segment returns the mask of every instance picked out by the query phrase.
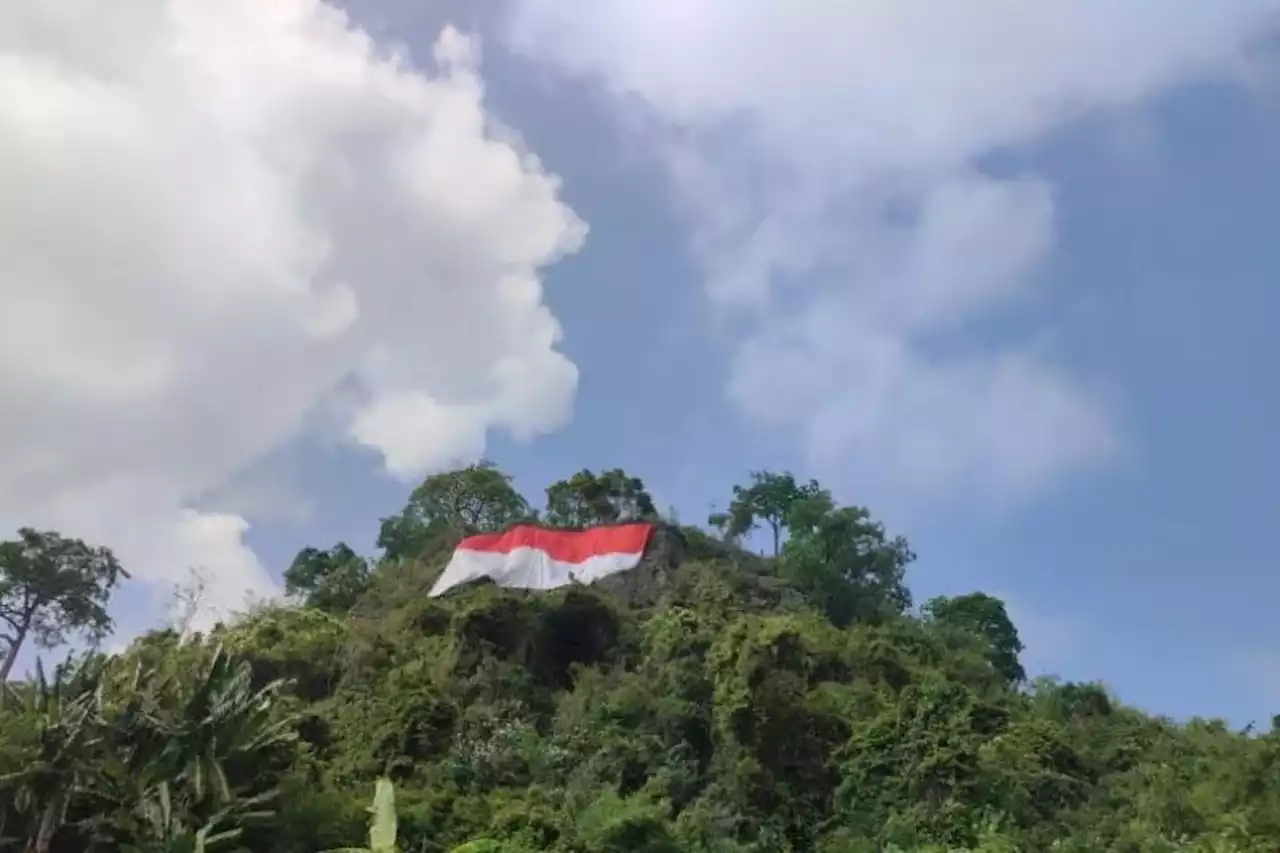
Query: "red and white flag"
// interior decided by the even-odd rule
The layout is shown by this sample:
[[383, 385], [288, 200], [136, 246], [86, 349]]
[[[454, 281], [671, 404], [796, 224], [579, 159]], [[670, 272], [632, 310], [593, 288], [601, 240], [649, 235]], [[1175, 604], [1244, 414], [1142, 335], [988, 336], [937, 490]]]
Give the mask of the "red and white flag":
[[462, 540], [445, 569], [428, 594], [433, 598], [456, 586], [485, 577], [504, 587], [544, 590], [565, 586], [574, 581], [586, 584], [613, 574], [634, 568], [642, 558], [653, 528], [648, 522], [593, 527], [580, 531], [557, 530], [533, 525], [519, 525], [501, 533], [476, 535]]

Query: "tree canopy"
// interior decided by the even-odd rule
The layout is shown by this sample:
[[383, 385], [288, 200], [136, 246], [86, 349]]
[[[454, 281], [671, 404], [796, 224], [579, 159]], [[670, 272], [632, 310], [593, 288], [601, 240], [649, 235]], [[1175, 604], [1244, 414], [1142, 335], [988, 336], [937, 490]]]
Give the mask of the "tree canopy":
[[783, 533], [790, 528], [793, 514], [798, 506], [810, 501], [829, 502], [830, 496], [814, 481], [799, 485], [792, 474], [756, 471], [750, 474], [751, 484], [733, 486], [733, 496], [727, 512], [712, 514], [708, 522], [713, 528], [718, 529], [728, 541], [737, 541], [761, 523], [766, 525], [772, 534], [772, 553], [776, 556], [781, 552]]
[[[777, 553], [761, 556], [695, 528], [683, 528], [684, 562], [649, 561], [632, 571], [661, 579], [654, 597], [608, 580], [538, 594], [473, 583], [436, 600], [424, 597], [459, 536], [533, 517], [502, 472], [485, 464], [428, 478], [381, 530], [382, 558], [364, 561], [347, 545], [304, 549], [285, 574], [293, 601], [260, 605], [200, 636], [156, 629], [117, 655], [88, 654], [4, 687], [0, 703], [0, 850], [29, 853], [419, 851], [427, 853], [858, 853], [895, 850], [901, 853], [1268, 853], [1280, 848], [1280, 732], [1234, 731], [1219, 720], [1176, 722], [1129, 707], [1103, 686], [1025, 673], [1020, 637], [1003, 601], [982, 592], [931, 599], [914, 615], [905, 576], [915, 554], [862, 507], [841, 505], [821, 486], [766, 472], [735, 491], [723, 530], [742, 534], [757, 522], [778, 535]], [[42, 642], [72, 630], [103, 630], [108, 595], [123, 572], [105, 552], [25, 530], [3, 564], [6, 614], [26, 589], [79, 590], [103, 615], [45, 593]], [[643, 482], [624, 471], [582, 472], [550, 487], [544, 523], [569, 527], [653, 517]], [[36, 584], [63, 571], [92, 584]]]
[[986, 656], [998, 673], [1011, 682], [1021, 682], [1027, 677], [1018, 657], [1024, 649], [1016, 628], [1008, 616], [1004, 602], [981, 592], [952, 597], [937, 597], [926, 603], [923, 609], [924, 616], [936, 625], [961, 630], [979, 638], [986, 644]]
[[654, 504], [642, 481], [619, 468], [595, 474], [589, 470], [584, 470], [547, 488], [545, 522], [555, 526], [575, 528], [654, 518], [658, 515]]
[[90, 546], [80, 540], [63, 537], [57, 532], [22, 528], [15, 540], [0, 542], [0, 639], [6, 647], [0, 652], [0, 684], [8, 679], [18, 654], [29, 640], [46, 650], [64, 643], [71, 635], [79, 634], [94, 642], [110, 633], [113, 623], [107, 611], [108, 598], [118, 583], [128, 576], [109, 549]]
[[351, 610], [368, 586], [371, 570], [367, 561], [358, 555], [345, 543], [339, 543], [326, 552], [309, 546], [299, 552], [284, 574], [286, 594], [301, 596], [306, 605], [326, 612], [339, 613]]
[[535, 515], [528, 503], [515, 489], [509, 476], [497, 469], [491, 462], [484, 461], [459, 470], [428, 476], [412, 493], [404, 509], [398, 514], [382, 521], [377, 543], [387, 559], [411, 558], [419, 555], [429, 548], [433, 540], [500, 530], [516, 522], [533, 519]]

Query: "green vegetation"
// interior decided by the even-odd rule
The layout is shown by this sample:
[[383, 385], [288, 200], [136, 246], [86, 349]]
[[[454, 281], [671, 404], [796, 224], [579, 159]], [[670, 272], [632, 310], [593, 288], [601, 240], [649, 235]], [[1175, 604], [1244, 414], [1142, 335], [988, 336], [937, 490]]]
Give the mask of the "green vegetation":
[[[1216, 720], [1175, 724], [1122, 705], [1098, 685], [1025, 679], [1017, 631], [999, 600], [978, 593], [926, 602], [914, 616], [903, 575], [914, 554], [860, 508], [838, 506], [820, 485], [763, 471], [735, 491], [728, 512], [709, 521], [718, 534], [657, 519], [643, 482], [621, 471], [583, 472], [548, 488], [544, 523], [574, 526], [636, 517], [656, 520], [662, 553], [626, 575], [540, 594], [476, 584], [435, 600], [424, 596], [459, 538], [537, 515], [502, 472], [480, 465], [425, 480], [401, 514], [382, 522], [378, 559], [365, 560], [344, 545], [302, 551], [285, 576], [294, 604], [258, 607], [201, 637], [161, 629], [139, 638], [120, 656], [87, 655], [7, 688], [0, 709], [0, 850], [28, 853], [207, 853], [363, 850], [414, 853], [858, 853], [882, 850], [1087, 853], [1260, 853], [1280, 849], [1280, 733], [1233, 732]], [[111, 627], [104, 606], [122, 571], [110, 553], [52, 533], [25, 532], [0, 548], [0, 636], [10, 654], [28, 637], [47, 645], [75, 631], [99, 636]], [[757, 527], [769, 540], [764, 557], [741, 548], [742, 537]]]

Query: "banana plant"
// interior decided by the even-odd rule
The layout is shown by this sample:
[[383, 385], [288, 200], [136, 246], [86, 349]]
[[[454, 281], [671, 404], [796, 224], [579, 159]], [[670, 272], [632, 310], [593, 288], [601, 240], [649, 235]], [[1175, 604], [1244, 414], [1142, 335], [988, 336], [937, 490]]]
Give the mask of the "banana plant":
[[52, 680], [47, 678], [41, 661], [37, 661], [34, 681], [16, 697], [25, 705], [23, 711], [38, 721], [38, 753], [31, 765], [21, 771], [0, 776], [0, 797], [10, 797], [14, 811], [31, 819], [25, 850], [29, 853], [47, 853], [57, 832], [64, 826], [73, 798], [88, 789], [92, 783], [94, 749], [103, 741], [105, 723], [102, 712], [105, 658], [91, 654], [72, 666], [60, 667]]
[[369, 846], [365, 848], [340, 848], [324, 852], [326, 853], [400, 853], [397, 841], [398, 828], [393, 785], [389, 779], [381, 778], [376, 781], [374, 800], [368, 810], [371, 814], [369, 834]]
[[234, 798], [225, 770], [225, 762], [232, 757], [258, 755], [295, 740], [294, 720], [290, 718], [273, 719], [272, 703], [285, 681], [274, 681], [256, 690], [252, 686], [250, 665], [246, 662], [236, 662], [219, 645], [199, 680], [186, 693], [173, 718], [163, 725], [164, 745], [156, 765], [164, 777], [187, 782], [199, 802], [209, 800], [218, 805], [230, 803]]
[[174, 810], [171, 790], [167, 782], [162, 782], [144, 798], [139, 807], [149, 838], [141, 845], [125, 845], [120, 853], [216, 853], [227, 848], [240, 838], [242, 830], [240, 826], [228, 826], [231, 816], [226, 809], [217, 812], [199, 828], [194, 829], [186, 825], [181, 816]]

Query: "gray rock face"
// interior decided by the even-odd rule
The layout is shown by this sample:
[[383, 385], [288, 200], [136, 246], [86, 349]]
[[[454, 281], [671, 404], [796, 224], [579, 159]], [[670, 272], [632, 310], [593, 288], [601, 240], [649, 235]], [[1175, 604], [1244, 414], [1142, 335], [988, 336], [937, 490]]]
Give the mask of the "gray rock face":
[[628, 605], [642, 607], [654, 604], [670, 584], [673, 572], [683, 563], [686, 545], [685, 537], [678, 526], [665, 522], [657, 522], [641, 562], [634, 569], [604, 578], [592, 584], [593, 588], [611, 593]]

